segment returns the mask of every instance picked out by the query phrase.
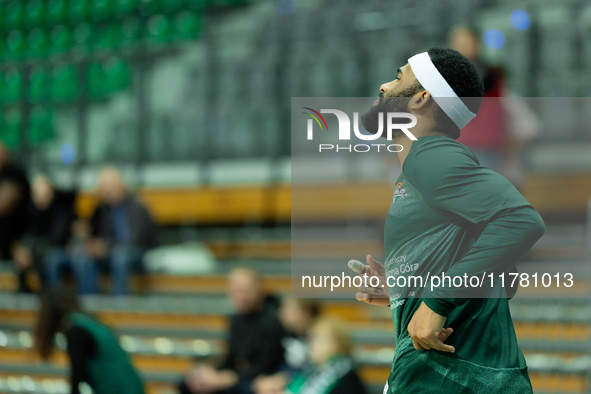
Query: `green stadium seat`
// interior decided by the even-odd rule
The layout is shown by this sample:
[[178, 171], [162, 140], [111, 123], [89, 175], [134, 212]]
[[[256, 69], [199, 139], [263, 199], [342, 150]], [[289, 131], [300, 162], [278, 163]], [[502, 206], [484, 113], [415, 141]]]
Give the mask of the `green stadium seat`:
[[0, 132], [0, 140], [4, 143], [6, 147], [11, 148], [19, 147], [21, 138], [20, 139], [21, 130], [20, 132], [21, 124], [21, 114], [19, 108], [13, 107], [4, 111], [3, 122], [3, 126]]
[[74, 27], [73, 32], [73, 41], [75, 46], [86, 47], [86, 48], [91, 45], [92, 35], [92, 29], [89, 23], [81, 23]]
[[90, 6], [90, 0], [70, 0], [69, 7], [68, 6], [69, 12], [69, 17], [70, 21], [75, 23], [84, 21], [89, 16]]
[[218, 6], [231, 6], [242, 5], [250, 3], [250, 1], [246, 0], [210, 0], [210, 4]]
[[119, 36], [118, 26], [114, 24], [111, 24], [100, 27], [96, 32], [96, 35], [93, 43], [92, 44], [93, 49], [98, 50], [111, 50], [118, 46], [119, 42], [120, 34]]
[[6, 24], [7, 16], [6, 4], [0, 3], [0, 27], [3, 28], [4, 28], [5, 24]]
[[0, 94], [2, 94], [2, 101], [6, 103], [13, 103], [18, 101], [22, 98], [23, 92], [23, 77], [21, 71], [14, 67], [7, 70], [4, 74], [4, 78], [2, 80], [2, 88]]
[[67, 15], [68, 8], [68, 4], [67, 0], [48, 0], [47, 7], [47, 17], [48, 21], [52, 24], [56, 24], [61, 23], [66, 19]]
[[12, 30], [7, 34], [6, 39], [6, 52], [5, 54], [7, 58], [13, 60], [17, 60], [21, 59], [25, 51], [26, 47], [26, 38], [21, 30]]
[[114, 14], [118, 17], [126, 17], [132, 14], [138, 10], [140, 5], [140, 0], [115, 0], [114, 9]]
[[29, 32], [27, 38], [28, 44], [27, 53], [27, 57], [39, 58], [47, 55], [47, 51], [49, 46], [49, 34], [43, 29], [39, 28], [35, 28]]
[[111, 93], [125, 89], [131, 84], [131, 71], [128, 63], [116, 58], [112, 58], [103, 63], [94, 63], [90, 64], [87, 70], [86, 80], [88, 93], [91, 98], [98, 100], [106, 98]]
[[190, 10], [201, 10], [205, 8], [211, 1], [209, 0], [185, 0], [185, 9]]
[[156, 14], [162, 11], [161, 6], [161, 1], [163, 0], [143, 0], [141, 9], [143, 14], [144, 15], [148, 16]]
[[135, 45], [141, 40], [142, 36], [142, 28], [140, 19], [137, 17], [129, 17], [121, 22], [120, 26], [119, 39], [119, 44], [124, 47], [130, 47]]
[[28, 141], [31, 146], [35, 147], [40, 145], [44, 142], [53, 138], [53, 119], [52, 112], [44, 107], [36, 107], [31, 110], [28, 128]]
[[28, 94], [28, 98], [33, 102], [43, 102], [49, 98], [50, 81], [50, 74], [47, 69], [37, 66], [31, 70], [29, 77]]
[[18, 27], [22, 24], [24, 17], [25, 12], [24, 11], [24, 2], [18, 0], [9, 1], [5, 3], [6, 17], [6, 23], [7, 27], [12, 28]]
[[125, 89], [130, 86], [131, 80], [131, 71], [130, 67], [128, 63], [117, 58], [112, 58], [107, 61], [103, 64], [103, 68], [105, 73], [107, 83], [111, 92], [119, 91]]
[[26, 24], [32, 27], [35, 26], [39, 26], [47, 17], [46, 4], [44, 0], [29, 0], [26, 2], [25, 13], [25, 20]]
[[86, 71], [86, 87], [88, 95], [93, 99], [98, 100], [105, 98], [108, 94], [108, 87], [105, 81], [105, 74], [102, 65], [99, 63], [94, 62], [89, 64]]
[[152, 44], [165, 43], [171, 38], [172, 28], [171, 18], [168, 16], [160, 14], [155, 15], [148, 19], [146, 29], [147, 30], [146, 37], [147, 41]]
[[51, 80], [51, 87], [50, 92], [52, 100], [59, 102], [68, 102], [76, 100], [78, 96], [78, 77], [75, 65], [62, 63], [57, 65], [52, 69]]
[[91, 18], [96, 21], [104, 21], [112, 15], [113, 11], [113, 0], [92, 0], [91, 13]]
[[50, 51], [53, 53], [60, 53], [67, 52], [71, 47], [74, 41], [74, 35], [72, 31], [68, 26], [62, 25], [57, 25], [52, 28], [50, 34]]
[[192, 39], [198, 37], [201, 30], [202, 17], [201, 13], [188, 11], [184, 11], [174, 16], [174, 35], [176, 39]]
[[177, 12], [185, 8], [186, 4], [185, 5], [185, 0], [161, 0], [161, 7], [163, 12], [170, 13]]

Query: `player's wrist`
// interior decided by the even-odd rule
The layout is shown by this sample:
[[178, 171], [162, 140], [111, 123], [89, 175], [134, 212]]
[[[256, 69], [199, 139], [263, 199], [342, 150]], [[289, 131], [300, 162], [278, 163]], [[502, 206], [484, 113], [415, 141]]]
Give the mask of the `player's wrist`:
[[443, 299], [431, 298], [424, 298], [423, 303], [433, 312], [443, 317], [447, 317], [455, 307], [452, 303]]

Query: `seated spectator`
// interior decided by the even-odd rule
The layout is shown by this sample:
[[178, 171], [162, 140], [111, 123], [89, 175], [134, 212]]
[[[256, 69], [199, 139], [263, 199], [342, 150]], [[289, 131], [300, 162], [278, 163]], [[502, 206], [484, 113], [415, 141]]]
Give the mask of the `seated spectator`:
[[27, 231], [21, 242], [22, 246], [26, 248], [35, 262], [42, 261], [41, 270], [47, 272], [44, 279], [46, 284], [50, 286], [55, 285], [59, 282], [59, 270], [62, 265], [69, 260], [66, 247], [71, 235], [71, 228], [76, 216], [74, 209], [75, 192], [57, 190], [46, 176], [38, 176], [33, 179], [31, 189], [32, 205], [30, 209]]
[[[80, 241], [79, 245], [74, 247], [66, 264], [71, 265], [79, 293], [84, 294], [98, 293], [98, 275], [102, 268], [108, 268], [111, 276], [112, 290], [114, 295], [128, 294], [128, 284], [131, 273], [141, 269], [144, 252], [155, 244], [156, 228], [145, 206], [133, 197], [129, 192], [119, 171], [113, 168], [106, 168], [99, 175], [97, 189], [100, 204], [95, 210], [89, 222], [83, 221], [76, 221], [73, 227], [75, 235]], [[59, 277], [60, 265], [48, 266], [47, 277], [52, 278]]]
[[10, 154], [4, 145], [0, 142], [0, 260], [13, 260], [17, 267], [19, 282], [19, 291], [30, 292], [31, 288], [27, 280], [28, 276], [33, 264], [33, 258], [29, 251], [19, 243], [27, 227], [27, 211], [30, 205], [30, 186], [25, 172], [19, 167], [13, 163]]
[[252, 393], [250, 386], [252, 382], [258, 375], [275, 373], [283, 363], [283, 349], [281, 343], [284, 332], [278, 319], [277, 312], [278, 307], [276, 299], [265, 294], [259, 277], [254, 271], [244, 268], [239, 268], [232, 271], [229, 275], [228, 297], [236, 312], [231, 318], [228, 342], [228, 351], [223, 362], [217, 369], [207, 365], [199, 365], [187, 376], [186, 380], [179, 388], [181, 393], [201, 394], [210, 393], [237, 394], [248, 394]]
[[352, 342], [343, 322], [321, 318], [314, 323], [310, 331], [309, 340], [309, 348], [312, 364], [301, 372], [295, 375], [284, 392], [290, 394], [362, 394], [366, 392], [355, 370], [354, 364], [351, 358]]
[[279, 318], [282, 325], [289, 335], [284, 337], [282, 342], [285, 350], [285, 363], [282, 369], [273, 375], [263, 376], [256, 378], [252, 385], [254, 394], [283, 394], [288, 382], [292, 379], [293, 375], [301, 371], [309, 362], [309, 354], [307, 340], [308, 333], [319, 312], [319, 304], [315, 299], [292, 298], [283, 301], [279, 312]]
[[64, 334], [67, 342], [67, 353], [70, 360], [71, 394], [79, 394], [79, 382], [86, 382], [92, 389], [94, 394], [111, 394], [115, 393], [138, 394], [144, 394], [143, 383], [127, 355], [120, 346], [118, 340], [112, 333], [112, 329], [82, 311], [73, 295], [60, 290], [52, 290], [43, 294], [42, 300], [35, 332], [35, 348], [45, 361], [51, 356], [55, 342], [55, 337], [58, 332]]

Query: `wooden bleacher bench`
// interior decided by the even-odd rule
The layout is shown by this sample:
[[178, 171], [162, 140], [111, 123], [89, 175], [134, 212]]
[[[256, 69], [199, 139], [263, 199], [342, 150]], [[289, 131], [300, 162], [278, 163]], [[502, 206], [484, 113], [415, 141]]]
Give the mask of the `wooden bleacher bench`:
[[[147, 391], [155, 393], [161, 390], [168, 390], [174, 387], [174, 382], [180, 381], [181, 377], [194, 365], [194, 359], [190, 357], [174, 355], [156, 355], [132, 354], [132, 361], [147, 379]], [[16, 372], [19, 366], [22, 371], [43, 369], [43, 365], [37, 357], [31, 353], [30, 349], [0, 349], [0, 378], [11, 376], [31, 376], [37, 379], [62, 377], [66, 375], [68, 360], [63, 352], [57, 352], [51, 360], [52, 374], [48, 372], [44, 374], [25, 372]], [[586, 388], [588, 383], [585, 374], [577, 373], [567, 373], [548, 370], [550, 371], [530, 371], [530, 376], [535, 392], [580, 393]], [[360, 376], [365, 383], [371, 386], [381, 386], [389, 374], [390, 364], [385, 360], [379, 363], [366, 364], [361, 363], [359, 367]], [[167, 374], [169, 382], [150, 381], [150, 376], [154, 374]], [[3, 371], [1, 365], [10, 365], [10, 371]], [[6, 364], [7, 360], [11, 364]]]
[[[168, 329], [178, 329], [223, 332], [227, 329], [227, 317], [223, 314], [190, 313], [181, 311], [142, 311], [111, 310], [104, 308], [95, 312], [98, 318], [117, 329], [145, 330], [152, 327], [152, 336], [161, 331], [164, 338]], [[322, 313], [348, 321], [354, 332], [391, 332], [392, 328], [388, 308], [372, 308], [354, 301], [324, 300]], [[590, 331], [589, 323], [581, 323], [550, 321], [519, 321], [516, 315], [515, 328], [520, 342], [535, 341], [566, 341], [578, 345], [590, 342]], [[134, 362], [145, 376], [152, 376], [153, 372], [165, 373], [177, 380], [192, 364], [193, 358], [186, 355], [172, 354], [152, 354], [132, 353]], [[587, 378], [580, 373], [548, 371], [531, 371], [531, 379], [536, 391], [555, 392], [579, 392], [588, 385]], [[42, 376], [31, 372], [38, 363], [38, 358], [28, 349], [2, 348], [0, 352], [0, 364], [10, 363], [11, 367], [20, 366], [28, 372], [0, 372], [0, 378], [7, 376]], [[360, 373], [365, 382], [376, 387], [383, 383], [389, 372], [389, 362], [382, 360], [369, 364], [363, 362], [360, 366]], [[0, 309], [3, 325], [12, 325], [16, 327], [32, 327], [37, 313], [31, 309]], [[394, 347], [391, 343], [385, 343], [380, 339], [374, 343], [370, 340], [357, 343], [364, 352], [378, 352], [382, 349]], [[154, 393], [173, 387], [173, 382], [153, 381], [148, 379], [148, 391]], [[65, 370], [66, 360], [64, 354], [58, 352], [52, 364]], [[212, 291], [223, 289], [224, 283], [220, 276], [217, 283], [206, 276], [199, 279], [212, 282]], [[218, 343], [218, 349], [223, 348], [220, 344], [221, 338], [207, 340], [211, 343]], [[523, 349], [526, 357], [540, 354]], [[574, 357], [573, 353], [563, 352], [560, 357]], [[384, 311], [378, 316], [371, 311]], [[56, 378], [62, 375], [47, 375]], [[553, 355], [560, 355], [555, 350]], [[385, 334], [378, 337], [383, 338]]]
[[[214, 187], [154, 188], [143, 188], [138, 190], [138, 196], [149, 208], [159, 225], [170, 226], [193, 224], [201, 225], [259, 223], [263, 222], [284, 223], [290, 222], [293, 209], [298, 220], [323, 221], [346, 221], [351, 219], [382, 220], [385, 214], [384, 208], [391, 199], [393, 186], [386, 182], [367, 181], [369, 182], [324, 183], [305, 185], [298, 185], [295, 194], [296, 200], [292, 202], [292, 190], [289, 184]], [[586, 212], [591, 190], [591, 173], [537, 173], [529, 174], [522, 188], [523, 194], [541, 214], [582, 213]], [[89, 217], [97, 202], [92, 193], [82, 192], [77, 201], [77, 211], [81, 217]]]

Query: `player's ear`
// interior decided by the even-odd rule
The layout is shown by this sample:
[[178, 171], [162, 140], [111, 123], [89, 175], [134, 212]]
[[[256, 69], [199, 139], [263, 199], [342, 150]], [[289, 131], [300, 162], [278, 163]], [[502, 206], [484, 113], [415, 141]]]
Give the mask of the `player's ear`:
[[430, 93], [426, 90], [422, 90], [412, 97], [409, 104], [409, 109], [416, 111], [424, 111], [430, 104], [432, 100]]

